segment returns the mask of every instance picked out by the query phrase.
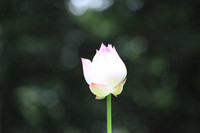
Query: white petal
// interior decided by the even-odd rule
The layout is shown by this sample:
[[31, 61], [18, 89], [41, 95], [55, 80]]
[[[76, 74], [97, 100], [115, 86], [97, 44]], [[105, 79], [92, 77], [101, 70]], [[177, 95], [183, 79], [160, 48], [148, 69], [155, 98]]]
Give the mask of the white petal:
[[103, 51], [102, 50], [106, 49], [106, 46], [102, 43], [100, 48], [99, 51]]
[[81, 58], [82, 62], [83, 69], [83, 73], [86, 81], [89, 85], [91, 84], [93, 77], [92, 69], [92, 65], [91, 61], [87, 59]]
[[116, 86], [126, 77], [127, 73], [126, 67], [122, 60], [121, 59], [118, 55], [115, 49], [113, 47], [112, 50], [110, 44], [107, 48], [103, 49], [102, 50], [97, 52], [92, 61], [92, 63], [93, 73], [96, 78], [95, 81], [97, 83], [108, 85], [114, 87]]

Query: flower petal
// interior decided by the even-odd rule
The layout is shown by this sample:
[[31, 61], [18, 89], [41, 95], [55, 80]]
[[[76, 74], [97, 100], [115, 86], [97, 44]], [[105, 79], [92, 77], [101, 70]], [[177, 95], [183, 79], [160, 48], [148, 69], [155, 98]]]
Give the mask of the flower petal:
[[113, 52], [113, 49], [112, 44], [108, 44], [107, 49], [109, 49], [110, 52]]
[[105, 85], [94, 83], [92, 83], [89, 87], [92, 93], [96, 95], [97, 96], [96, 99], [102, 99], [108, 95], [109, 94], [113, 92], [113, 91], [112, 87]]
[[106, 45], [102, 45], [99, 51], [97, 52], [92, 61], [92, 65], [94, 77], [97, 79], [93, 80], [96, 83], [102, 84], [106, 85], [111, 86], [114, 88], [116, 86], [126, 77], [127, 73], [126, 67], [125, 65], [117, 53], [114, 47], [113, 49], [110, 43], [108, 46], [109, 47], [103, 47]]
[[86, 82], [90, 85], [92, 81], [93, 77], [92, 68], [92, 64], [90, 60], [88, 59], [81, 58], [82, 62], [83, 70], [83, 72]]
[[117, 95], [118, 95], [122, 92], [123, 88], [124, 83], [125, 85], [126, 79], [124, 79], [116, 88], [112, 94], [117, 97]]
[[101, 100], [99, 99], [104, 99], [106, 97], [102, 97], [96, 96], [95, 99]]
[[106, 49], [106, 46], [102, 43], [100, 48], [99, 51], [104, 51], [102, 50]]

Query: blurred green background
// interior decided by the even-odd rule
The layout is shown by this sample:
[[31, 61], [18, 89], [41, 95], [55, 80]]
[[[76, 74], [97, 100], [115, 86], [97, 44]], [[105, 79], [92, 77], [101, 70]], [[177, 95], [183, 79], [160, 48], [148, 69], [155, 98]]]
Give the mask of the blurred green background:
[[0, 0], [0, 133], [106, 133], [106, 100], [95, 100], [95, 96], [91, 93], [85, 80], [82, 73], [82, 68], [80, 57], [92, 59], [95, 53], [95, 49], [99, 49], [101, 42], [106, 44], [110, 43], [114, 45], [128, 69], [128, 79], [124, 87], [124, 90], [118, 98], [112, 97], [113, 133], [200, 133], [200, 38], [200, 0], [147, 0]]

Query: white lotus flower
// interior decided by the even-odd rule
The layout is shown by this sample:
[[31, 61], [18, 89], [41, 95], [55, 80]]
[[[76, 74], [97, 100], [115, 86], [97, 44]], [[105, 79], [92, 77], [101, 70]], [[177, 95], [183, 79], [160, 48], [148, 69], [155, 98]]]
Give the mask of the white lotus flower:
[[96, 95], [96, 99], [102, 99], [106, 97], [108, 95], [112, 93], [115, 96], [119, 95], [122, 91], [123, 90], [123, 86], [125, 83], [127, 74], [127, 70], [125, 65], [119, 56], [115, 48], [110, 44], [109, 43], [107, 47], [102, 43], [100, 49], [96, 50], [96, 54], [93, 58], [92, 63], [89, 59], [81, 58], [82, 62], [84, 76], [86, 81], [89, 85], [89, 87], [92, 93]]

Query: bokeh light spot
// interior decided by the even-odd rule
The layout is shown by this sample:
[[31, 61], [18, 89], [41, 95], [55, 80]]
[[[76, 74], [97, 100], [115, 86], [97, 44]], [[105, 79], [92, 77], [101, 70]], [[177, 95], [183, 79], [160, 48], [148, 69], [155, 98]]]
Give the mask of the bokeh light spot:
[[83, 42], [85, 39], [85, 35], [81, 30], [77, 29], [73, 29], [69, 31], [66, 36], [66, 43], [69, 44], [73, 44], [77, 46], [80, 46]]
[[151, 105], [152, 101], [152, 97], [150, 93], [145, 89], [143, 88], [138, 88], [140, 89], [136, 89], [133, 94], [133, 96], [132, 96], [136, 104], [138, 104], [140, 106], [147, 106]]
[[38, 106], [40, 105], [40, 100], [39, 102], [41, 92], [41, 88], [34, 86], [27, 86], [23, 87], [16, 88], [15, 94], [14, 92], [16, 98], [19, 105], [20, 110], [25, 119], [30, 122], [30, 123], [34, 125], [40, 123], [41, 119], [42, 119], [40, 110], [39, 110]]
[[144, 5], [144, 1], [142, 0], [126, 0], [127, 7], [131, 10], [133, 11], [137, 11], [141, 9]]
[[173, 103], [173, 99], [174, 95], [173, 95], [172, 91], [171, 91], [167, 89], [158, 89], [160, 90], [155, 90], [154, 95], [154, 103], [156, 104], [154, 104], [156, 108], [160, 108], [163, 109], [167, 108]]
[[152, 59], [150, 63], [150, 68], [149, 68], [151, 73], [155, 75], [160, 76], [169, 68], [169, 65], [167, 59], [164, 57], [156, 57]]
[[117, 45], [119, 45], [123, 48], [121, 48], [122, 56], [123, 56], [128, 59], [133, 60], [137, 59], [141, 54], [145, 53], [148, 47], [148, 42], [146, 38], [142, 36], [137, 36], [135, 37], [131, 39], [130, 39], [126, 37], [120, 37], [117, 41]]
[[41, 101], [41, 104], [45, 105], [43, 106], [51, 107], [55, 106], [58, 102], [58, 94], [53, 90], [48, 90], [44, 91], [41, 95], [41, 99], [40, 97]]
[[67, 45], [63, 47], [61, 51], [61, 61], [64, 69], [68, 69], [73, 68], [77, 65], [79, 61], [78, 52], [77, 48], [73, 45]]
[[70, 12], [75, 15], [80, 16], [78, 15], [82, 15], [88, 10], [102, 11], [110, 7], [114, 2], [114, 0], [80, 0], [82, 1], [76, 0], [72, 0], [68, 1], [70, 2], [66, 1], [66, 7], [69, 8]]

